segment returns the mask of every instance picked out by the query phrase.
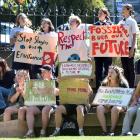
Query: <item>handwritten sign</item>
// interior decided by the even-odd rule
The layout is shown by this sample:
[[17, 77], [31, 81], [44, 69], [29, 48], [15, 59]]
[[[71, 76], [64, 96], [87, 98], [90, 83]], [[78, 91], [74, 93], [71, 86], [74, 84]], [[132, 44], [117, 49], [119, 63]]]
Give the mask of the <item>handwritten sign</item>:
[[31, 81], [26, 81], [25, 84], [25, 105], [49, 105], [56, 104], [55, 93], [54, 95], [55, 81], [53, 80], [49, 81], [45, 80], [29, 80]]
[[14, 61], [24, 63], [40, 65], [48, 64], [52, 65], [54, 62], [55, 57], [56, 53], [57, 37], [53, 37], [49, 35], [44, 35], [32, 33], [21, 33], [18, 37], [16, 42], [15, 45], [16, 46], [15, 51]]
[[59, 84], [60, 92], [60, 103], [63, 104], [87, 104], [88, 102], [88, 82], [90, 82], [86, 79], [80, 79], [68, 78], [70, 79], [65, 79], [61, 80]]
[[117, 25], [111, 25], [109, 26], [91, 26], [90, 29], [91, 36], [90, 41], [90, 56], [93, 57], [128, 57], [129, 52], [128, 43], [128, 39], [129, 33], [127, 28], [123, 26]]
[[92, 63], [86, 62], [62, 62], [64, 63], [60, 63], [60, 70], [59, 68], [60, 76], [61, 78], [70, 77], [75, 77], [79, 78], [77, 77], [84, 78], [90, 78], [93, 74], [93, 72]]
[[58, 50], [58, 54], [59, 62], [74, 61], [72, 60], [83, 61], [87, 61], [88, 59], [88, 50], [85, 39], [85, 31], [81, 29], [74, 29], [76, 30], [63, 31], [58, 33], [58, 44], [59, 42]]
[[135, 90], [131, 88], [127, 88], [113, 87], [100, 87], [98, 90], [98, 91], [93, 102], [93, 104], [104, 105], [113, 105], [124, 106], [128, 106], [129, 103], [131, 98], [134, 91]]

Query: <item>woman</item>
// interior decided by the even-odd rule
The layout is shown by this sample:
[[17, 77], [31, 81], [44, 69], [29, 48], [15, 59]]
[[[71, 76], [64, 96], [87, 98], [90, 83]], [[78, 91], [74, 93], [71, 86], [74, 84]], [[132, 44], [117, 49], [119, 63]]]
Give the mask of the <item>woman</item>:
[[11, 91], [11, 92], [8, 97], [9, 103], [9, 107], [6, 108], [4, 112], [3, 120], [6, 121], [10, 121], [11, 119], [12, 114], [18, 113], [19, 108], [24, 106], [24, 98], [23, 98], [25, 93], [24, 92], [24, 84], [25, 80], [29, 80], [29, 73], [28, 75], [27, 71], [23, 70], [19, 70], [16, 72], [16, 76], [15, 79], [16, 83], [14, 85]]
[[[18, 35], [22, 32], [33, 33], [33, 30], [30, 28], [28, 27], [32, 25], [30, 20], [28, 18], [24, 13], [21, 13], [17, 15], [16, 22], [16, 27], [11, 30], [10, 37], [10, 44], [14, 46]], [[16, 70], [22, 69], [27, 70], [29, 70], [31, 74], [31, 65], [26, 63], [14, 62], [13, 63], [12, 68]], [[15, 47], [14, 50], [15, 52]]]
[[[57, 33], [55, 32], [54, 31], [54, 27], [50, 19], [48, 18], [43, 18], [41, 21], [41, 32], [39, 32], [39, 34], [44, 35], [46, 35], [46, 38], [48, 35], [52, 37], [57, 37]], [[38, 77], [40, 70], [39, 69], [43, 66], [35, 65], [34, 64], [32, 71], [33, 75], [34, 73], [33, 78], [35, 79], [40, 77]], [[57, 53], [56, 56], [54, 57], [54, 61], [55, 63], [55, 60], [57, 56]], [[54, 66], [54, 65], [53, 63], [53, 68]]]
[[[122, 134], [121, 134], [122, 136], [131, 135], [136, 135], [140, 134], [140, 80], [135, 91], [134, 95], [132, 99], [132, 101], [129, 108], [127, 110], [124, 118], [122, 130]], [[132, 133], [131, 131], [132, 121], [133, 123], [134, 117], [135, 119], [134, 124], [132, 128]], [[135, 117], [136, 115], [136, 119]]]
[[[124, 111], [123, 107], [117, 106], [98, 105], [97, 108], [97, 117], [101, 126], [103, 132], [102, 135], [112, 135], [110, 136], [114, 135], [115, 128], [118, 120], [119, 118], [119, 113], [123, 111]], [[106, 77], [102, 82], [101, 86], [114, 87], [124, 87], [128, 88], [128, 83], [126, 79], [125, 79], [123, 74], [122, 69], [117, 66], [110, 66], [108, 71], [108, 75]], [[107, 129], [106, 122], [105, 113], [108, 113], [106, 112], [111, 112], [111, 128], [109, 133], [108, 134]]]
[[[98, 89], [101, 83], [101, 82], [106, 75], [107, 75], [109, 66], [112, 64], [112, 58], [110, 57], [95, 57], [95, 67], [96, 83], [96, 90]], [[101, 8], [98, 13], [98, 15], [99, 21], [94, 24], [94, 25], [98, 25], [98, 26], [102, 25], [106, 26], [107, 25], [112, 25], [112, 22], [110, 21], [109, 14], [108, 10], [105, 8]]]
[[9, 94], [10, 94], [12, 85], [14, 84], [14, 79], [15, 75], [13, 71], [11, 70], [10, 69], [7, 64], [7, 63], [4, 59], [0, 58], [0, 114], [1, 114], [3, 113], [5, 109], [8, 105], [7, 99]]
[[135, 51], [137, 47], [136, 38], [136, 34], [138, 31], [139, 30], [138, 27], [136, 20], [132, 17], [133, 9], [132, 5], [130, 4], [127, 4], [123, 5], [122, 13], [123, 19], [123, 20], [120, 21], [119, 24], [124, 26], [128, 27], [129, 32], [129, 36], [128, 40], [129, 44], [128, 43], [129, 47], [129, 57], [121, 57], [122, 66], [124, 70], [124, 74], [129, 83], [130, 88], [134, 88], [135, 75], [134, 66], [134, 61]]
[[[35, 136], [34, 131], [35, 116], [39, 114], [42, 114], [42, 128], [40, 132], [40, 136], [43, 137], [46, 135], [46, 129], [48, 125], [50, 117], [54, 112], [56, 107], [58, 106], [56, 105], [51, 104], [53, 105], [37, 106], [28, 106], [27, 110], [21, 108], [19, 112], [19, 114], [24, 114], [26, 110], [26, 117], [27, 122], [28, 130], [25, 136], [26, 137], [33, 137]], [[52, 67], [49, 65], [44, 65], [44, 67], [43, 65], [41, 69], [40, 67], [42, 79], [45, 80], [49, 81], [53, 79], [52, 74]], [[56, 104], [58, 104], [57, 99], [58, 93], [59, 91], [56, 87], [54, 90], [56, 97]]]

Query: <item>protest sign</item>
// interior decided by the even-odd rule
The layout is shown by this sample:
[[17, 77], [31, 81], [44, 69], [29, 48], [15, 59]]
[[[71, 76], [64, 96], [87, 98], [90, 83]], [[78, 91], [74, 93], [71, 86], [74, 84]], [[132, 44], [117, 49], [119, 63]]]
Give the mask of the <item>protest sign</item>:
[[53, 37], [50, 35], [45, 35], [33, 33], [20, 33], [17, 38], [17, 40], [15, 44], [15, 52], [14, 61], [17, 62], [32, 64], [41, 65], [47, 64], [52, 65], [54, 62], [54, 58], [55, 60], [56, 53], [57, 37]]
[[62, 62], [64, 63], [60, 63], [59, 76], [62, 78], [70, 77], [83, 78], [89, 78], [93, 77], [93, 67], [92, 63], [88, 62]]
[[98, 91], [93, 102], [93, 104], [104, 105], [111, 105], [124, 106], [128, 106], [129, 103], [131, 98], [134, 91], [134, 89], [130, 88], [113, 87], [112, 87], [100, 87], [98, 90]]
[[60, 92], [60, 103], [63, 104], [87, 104], [88, 102], [89, 97], [88, 95], [89, 83], [88, 85], [89, 81], [86, 79], [82, 79], [68, 78], [70, 79], [66, 79], [60, 80], [59, 84]]
[[46, 80], [28, 80], [30, 81], [26, 81], [25, 84], [25, 105], [49, 105], [56, 104], [55, 93], [54, 95], [55, 81], [53, 80], [48, 81]]
[[81, 29], [76, 29], [74, 30], [62, 31], [58, 33], [58, 54], [59, 62], [74, 61], [72, 60], [83, 61], [87, 61], [88, 59], [88, 50], [85, 39], [85, 31]]
[[129, 53], [128, 39], [129, 33], [127, 28], [121, 25], [117, 25], [99, 26], [94, 26], [94, 25], [90, 27], [91, 38], [90, 39], [90, 56], [93, 57], [128, 57]]

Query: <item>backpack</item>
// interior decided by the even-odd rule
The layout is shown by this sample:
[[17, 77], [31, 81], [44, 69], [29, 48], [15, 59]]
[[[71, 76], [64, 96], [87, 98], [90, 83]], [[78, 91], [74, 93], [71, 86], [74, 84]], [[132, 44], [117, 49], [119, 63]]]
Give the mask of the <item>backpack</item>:
[[74, 136], [79, 135], [78, 131], [79, 132], [78, 124], [77, 121], [73, 118], [64, 118], [62, 125], [60, 129], [60, 135], [67, 136], [67, 135], [70, 136]]

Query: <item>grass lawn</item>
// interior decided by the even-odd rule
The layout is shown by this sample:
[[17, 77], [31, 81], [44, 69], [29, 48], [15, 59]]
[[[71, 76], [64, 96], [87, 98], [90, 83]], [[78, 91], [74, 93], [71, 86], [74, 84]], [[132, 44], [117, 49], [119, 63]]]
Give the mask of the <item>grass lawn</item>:
[[[123, 137], [119, 136], [121, 137], [117, 136], [112, 137], [110, 136], [85, 136], [81, 137], [77, 136], [78, 137], [74, 136], [61, 136], [57, 137], [53, 137], [49, 138], [51, 137], [39, 138], [25, 139], [28, 140], [140, 140], [140, 137], [132, 136], [121, 136]], [[0, 138], [0, 140], [21, 140], [18, 138]]]

